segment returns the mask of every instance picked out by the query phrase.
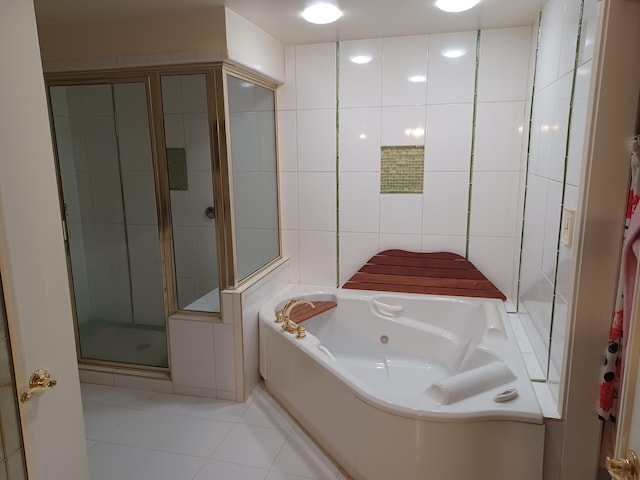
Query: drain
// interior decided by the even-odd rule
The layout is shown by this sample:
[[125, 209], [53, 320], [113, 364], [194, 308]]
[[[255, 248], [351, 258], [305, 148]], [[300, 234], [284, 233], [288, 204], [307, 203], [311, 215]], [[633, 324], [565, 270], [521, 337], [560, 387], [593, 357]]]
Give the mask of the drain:
[[380, 338], [380, 342], [384, 344], [387, 344], [389, 340], [388, 336], [386, 335], [382, 335]]
[[152, 346], [148, 343], [144, 343], [142, 344], [138, 344], [135, 348], [140, 351], [142, 350], [146, 350], [150, 348]]

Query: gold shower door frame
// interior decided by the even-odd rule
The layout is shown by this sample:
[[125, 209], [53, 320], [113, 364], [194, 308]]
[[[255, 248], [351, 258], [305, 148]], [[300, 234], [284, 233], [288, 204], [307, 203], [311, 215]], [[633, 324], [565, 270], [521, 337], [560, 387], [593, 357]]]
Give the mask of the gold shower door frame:
[[[209, 125], [210, 150], [212, 165], [212, 182], [214, 198], [218, 267], [219, 291], [236, 288], [249, 279], [239, 279], [236, 274], [235, 239], [233, 220], [232, 177], [229, 146], [228, 117], [226, 102], [226, 74], [229, 73], [275, 91], [276, 85], [268, 80], [238, 67], [221, 63], [93, 71], [89, 72], [59, 72], [44, 74], [48, 96], [50, 87], [141, 82], [145, 84], [155, 191], [162, 275], [165, 322], [174, 314], [195, 318], [221, 320], [221, 313], [180, 310], [178, 305], [174, 248], [162, 102], [161, 76], [204, 74], [206, 79]], [[169, 355], [168, 367], [123, 364], [118, 362], [81, 358], [78, 324], [75, 300], [73, 305], [77, 354], [81, 364], [107, 367], [130, 368], [152, 374], [168, 374], [171, 368]], [[52, 134], [54, 146], [62, 218], [66, 221], [59, 159], [55, 135]], [[75, 299], [69, 244], [66, 240], [66, 249], [70, 288]], [[278, 256], [254, 274], [260, 273], [282, 257]], [[170, 350], [170, 339], [167, 322], [165, 323], [168, 353]], [[50, 103], [50, 119], [53, 131], [53, 114]]]

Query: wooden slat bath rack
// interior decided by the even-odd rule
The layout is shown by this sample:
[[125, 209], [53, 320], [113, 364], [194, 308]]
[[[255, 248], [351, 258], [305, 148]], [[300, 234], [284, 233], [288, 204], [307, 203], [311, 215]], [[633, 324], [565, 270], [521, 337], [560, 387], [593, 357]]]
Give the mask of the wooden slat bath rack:
[[505, 295], [478, 270], [473, 264], [463, 257], [457, 254], [446, 252], [425, 253], [400, 250], [385, 250], [374, 256], [345, 283], [342, 288], [352, 289], [410, 293], [493, 298], [506, 300]]
[[[425, 253], [400, 250], [385, 250], [374, 256], [345, 283], [341, 288], [378, 291], [490, 298], [506, 300], [505, 295], [491, 282], [468, 260], [457, 254], [446, 252]], [[314, 309], [305, 304], [297, 305], [291, 312], [291, 320], [297, 324], [335, 307], [337, 303], [326, 301], [317, 301]]]

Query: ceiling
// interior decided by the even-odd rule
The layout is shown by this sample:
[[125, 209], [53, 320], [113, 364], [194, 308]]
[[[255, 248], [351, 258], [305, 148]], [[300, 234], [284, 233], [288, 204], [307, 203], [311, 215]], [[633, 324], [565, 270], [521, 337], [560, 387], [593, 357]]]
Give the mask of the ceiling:
[[214, 6], [226, 6], [262, 29], [285, 44], [317, 43], [321, 42], [449, 32], [528, 25], [534, 24], [545, 0], [482, 0], [480, 4], [470, 11], [454, 14], [441, 12], [434, 6], [435, 0], [335, 0], [345, 15], [332, 25], [312, 25], [302, 20], [300, 13], [310, 0], [81, 0], [35, 0], [36, 16], [38, 23], [56, 23], [168, 13], [183, 10], [205, 9]]

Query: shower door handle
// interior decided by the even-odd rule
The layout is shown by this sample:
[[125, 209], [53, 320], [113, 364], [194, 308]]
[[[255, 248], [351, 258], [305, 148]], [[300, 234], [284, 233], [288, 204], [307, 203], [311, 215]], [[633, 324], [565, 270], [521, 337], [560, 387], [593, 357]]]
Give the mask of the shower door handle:
[[44, 369], [39, 369], [32, 374], [29, 380], [29, 389], [20, 396], [20, 402], [24, 403], [31, 400], [34, 395], [39, 395], [52, 388], [57, 384], [57, 380], [51, 377], [50, 372]]

